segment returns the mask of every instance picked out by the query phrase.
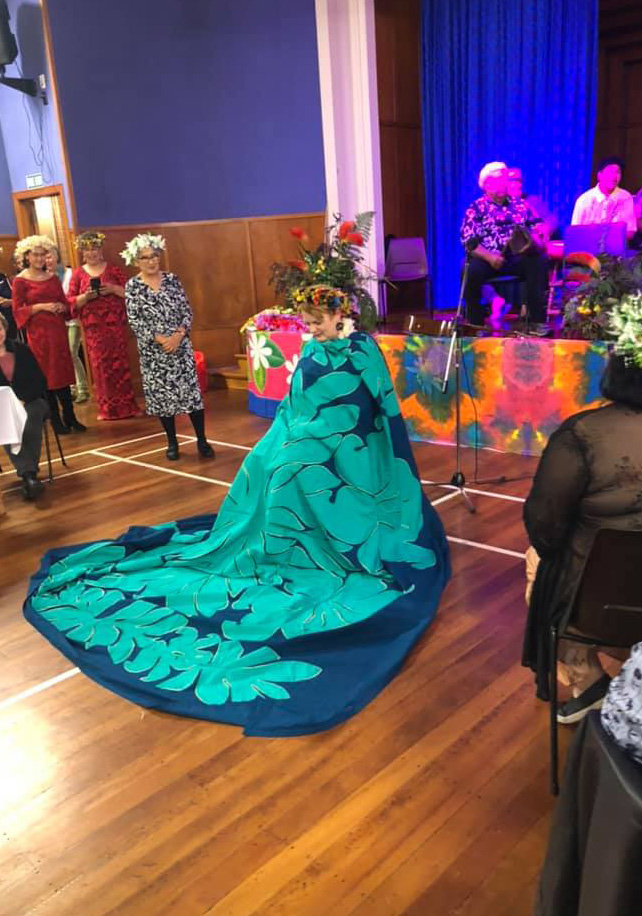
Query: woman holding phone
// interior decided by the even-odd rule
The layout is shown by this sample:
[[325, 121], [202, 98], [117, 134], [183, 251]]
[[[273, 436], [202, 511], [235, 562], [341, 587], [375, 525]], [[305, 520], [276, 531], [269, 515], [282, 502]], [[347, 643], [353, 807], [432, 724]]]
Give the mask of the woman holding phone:
[[84, 332], [88, 358], [92, 375], [99, 420], [110, 420], [141, 416], [133, 391], [127, 344], [127, 323], [124, 300], [126, 276], [120, 268], [107, 263], [103, 252], [104, 234], [99, 232], [84, 232], [76, 238], [75, 243], [84, 261], [82, 266], [74, 270], [70, 279], [68, 297], [74, 313], [79, 316]]

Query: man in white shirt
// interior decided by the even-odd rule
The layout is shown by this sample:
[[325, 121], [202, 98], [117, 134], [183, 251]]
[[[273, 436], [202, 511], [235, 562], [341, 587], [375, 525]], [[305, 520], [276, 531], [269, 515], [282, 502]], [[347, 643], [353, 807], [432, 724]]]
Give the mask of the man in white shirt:
[[607, 157], [599, 163], [597, 171], [597, 185], [580, 196], [575, 203], [572, 219], [572, 225], [603, 224], [625, 222], [627, 230], [627, 238], [631, 240], [637, 229], [637, 223], [632, 195], [618, 186], [622, 176], [623, 163], [618, 157]]

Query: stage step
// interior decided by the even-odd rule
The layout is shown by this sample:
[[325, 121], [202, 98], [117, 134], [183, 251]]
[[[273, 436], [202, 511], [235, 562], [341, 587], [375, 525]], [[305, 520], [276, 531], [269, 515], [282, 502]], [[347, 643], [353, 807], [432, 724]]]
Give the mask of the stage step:
[[241, 390], [247, 388], [247, 368], [242, 368], [237, 360], [237, 365], [214, 367], [208, 370], [209, 389], [230, 389]]

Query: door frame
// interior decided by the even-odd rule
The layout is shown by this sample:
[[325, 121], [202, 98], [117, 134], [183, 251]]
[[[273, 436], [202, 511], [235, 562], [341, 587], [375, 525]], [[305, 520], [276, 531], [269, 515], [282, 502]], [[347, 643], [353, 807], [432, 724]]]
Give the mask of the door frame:
[[44, 186], [31, 190], [16, 191], [12, 193], [12, 198], [18, 234], [19, 238], [23, 238], [30, 233], [30, 228], [27, 222], [23, 202], [45, 197], [58, 197], [62, 227], [70, 260], [73, 267], [77, 266], [77, 257], [75, 248], [72, 241], [67, 212], [63, 184], [56, 185]]

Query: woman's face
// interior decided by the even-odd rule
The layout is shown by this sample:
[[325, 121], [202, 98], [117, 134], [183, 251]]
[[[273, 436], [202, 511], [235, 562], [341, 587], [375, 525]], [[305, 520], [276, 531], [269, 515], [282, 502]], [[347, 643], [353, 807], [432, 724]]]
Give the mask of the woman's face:
[[52, 250], [46, 251], [45, 260], [45, 265], [48, 271], [55, 272], [58, 266], [58, 259], [55, 252]]
[[160, 252], [150, 248], [145, 248], [140, 253], [136, 261], [138, 268], [142, 274], [150, 276], [159, 272], [160, 266]]
[[339, 329], [337, 325], [341, 320], [341, 313], [337, 313], [323, 312], [319, 314], [314, 314], [303, 311], [301, 316], [306, 325], [309, 332], [316, 341], [323, 342], [333, 340], [339, 338]]
[[46, 266], [47, 250], [41, 247], [36, 247], [27, 253], [26, 257], [29, 265], [32, 269], [39, 270], [45, 270]]
[[89, 265], [96, 265], [102, 263], [104, 259], [102, 246], [92, 246], [92, 247], [84, 249], [84, 261]]

